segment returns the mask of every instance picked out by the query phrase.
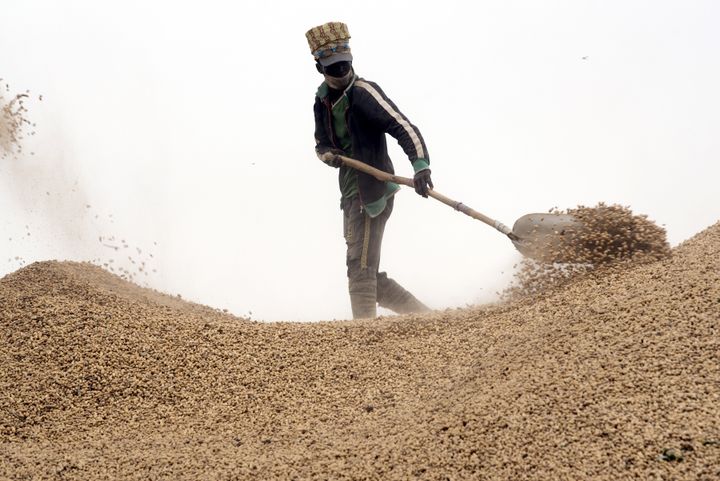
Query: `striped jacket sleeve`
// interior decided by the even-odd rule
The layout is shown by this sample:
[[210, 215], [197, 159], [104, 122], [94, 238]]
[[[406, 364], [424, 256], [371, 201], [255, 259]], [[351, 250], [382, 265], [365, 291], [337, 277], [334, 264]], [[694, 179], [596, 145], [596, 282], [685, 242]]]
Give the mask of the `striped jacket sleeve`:
[[355, 84], [357, 94], [360, 93], [360, 104], [366, 117], [381, 129], [396, 139], [412, 163], [418, 159], [423, 159], [429, 164], [429, 156], [422, 136], [418, 128], [414, 125], [401, 113], [397, 107], [385, 94], [377, 84], [363, 79], [358, 79]]

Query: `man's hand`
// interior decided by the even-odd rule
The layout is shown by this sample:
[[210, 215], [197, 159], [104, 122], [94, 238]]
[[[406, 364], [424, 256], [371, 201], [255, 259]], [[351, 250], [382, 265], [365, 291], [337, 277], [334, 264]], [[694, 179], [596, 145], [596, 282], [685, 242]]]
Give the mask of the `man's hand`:
[[342, 165], [342, 161], [337, 157], [345, 153], [339, 149], [330, 149], [322, 153], [318, 153], [318, 158], [328, 165], [332, 167], [338, 168]]
[[420, 195], [427, 198], [429, 189], [433, 189], [434, 187], [431, 178], [431, 169], [424, 169], [417, 172], [414, 176], [414, 181], [415, 191]]

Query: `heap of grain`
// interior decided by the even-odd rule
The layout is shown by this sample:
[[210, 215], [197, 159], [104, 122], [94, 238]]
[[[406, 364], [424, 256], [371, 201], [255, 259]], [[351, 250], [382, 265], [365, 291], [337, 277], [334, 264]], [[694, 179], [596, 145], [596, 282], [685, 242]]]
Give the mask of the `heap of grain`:
[[0, 479], [514, 479], [649, 479], [708, 480], [720, 479], [720, 222], [673, 250], [672, 256], [583, 278], [546, 294], [500, 305], [375, 320], [314, 323], [254, 323], [141, 290], [96, 267], [82, 264], [50, 262], [33, 264], [0, 280]]
[[600, 203], [594, 207], [580, 206], [562, 211], [557, 209], [551, 210], [551, 214], [569, 215], [577, 221], [573, 226], [549, 237], [543, 245], [543, 251], [530, 258], [523, 258], [517, 266], [513, 283], [503, 293], [503, 299], [510, 299], [543, 293], [549, 289], [556, 288], [580, 277], [599, 270], [600, 275], [606, 275], [609, 270], [624, 269], [630, 264], [655, 261], [671, 255], [665, 230], [643, 215], [635, 215], [629, 207]]

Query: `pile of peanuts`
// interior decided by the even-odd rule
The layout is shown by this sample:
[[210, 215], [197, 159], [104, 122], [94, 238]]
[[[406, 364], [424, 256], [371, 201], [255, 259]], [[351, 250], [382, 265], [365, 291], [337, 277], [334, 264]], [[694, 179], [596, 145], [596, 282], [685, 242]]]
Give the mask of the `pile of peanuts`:
[[[558, 235], [556, 242], [546, 242], [548, 252], [543, 252], [540, 260], [524, 257], [516, 267], [513, 283], [502, 294], [503, 299], [510, 299], [539, 294], [599, 269], [603, 272], [614, 269], [622, 269], [629, 264], [655, 261], [670, 256], [670, 249], [664, 229], [644, 215], [635, 215], [629, 207], [600, 203], [593, 207], [581, 206], [565, 210], [552, 209], [550, 214], [568, 214], [578, 221], [579, 228], [566, 230], [562, 236]], [[553, 261], [560, 258], [561, 262]]]
[[[136, 285], [92, 264], [50, 261], [30, 264], [0, 279], [0, 479], [62, 480], [395, 479], [600, 480], [633, 479], [720, 480], [720, 227], [719, 222], [652, 262], [610, 264], [554, 289], [499, 304], [365, 320], [266, 323], [250, 321]], [[648, 236], [630, 241], [627, 246], [645, 246]], [[586, 247], [607, 259], [606, 247]]]

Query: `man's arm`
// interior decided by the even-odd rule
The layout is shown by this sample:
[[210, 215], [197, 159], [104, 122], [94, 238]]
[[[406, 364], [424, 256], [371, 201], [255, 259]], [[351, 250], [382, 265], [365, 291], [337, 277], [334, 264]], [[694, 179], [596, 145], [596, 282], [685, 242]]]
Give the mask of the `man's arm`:
[[387, 96], [377, 84], [364, 80], [356, 80], [355, 85], [357, 92], [361, 92], [360, 104], [362, 105], [364, 114], [381, 129], [395, 138], [412, 163], [415, 174], [415, 188], [417, 193], [427, 198], [427, 188], [433, 189], [429, 168], [430, 160], [424, 140], [418, 128], [410, 122]]
[[335, 157], [339, 154], [343, 154], [342, 150], [335, 148], [329, 136], [323, 121], [323, 109], [325, 108], [320, 99], [316, 97], [314, 106], [315, 128], [315, 140], [316, 144], [315, 148], [316, 154], [320, 160], [333, 167], [340, 167], [341, 161]]

